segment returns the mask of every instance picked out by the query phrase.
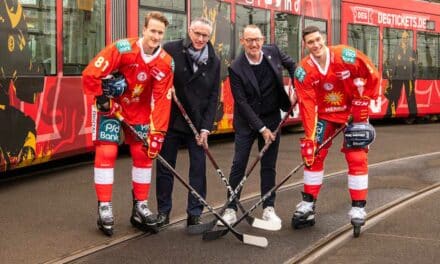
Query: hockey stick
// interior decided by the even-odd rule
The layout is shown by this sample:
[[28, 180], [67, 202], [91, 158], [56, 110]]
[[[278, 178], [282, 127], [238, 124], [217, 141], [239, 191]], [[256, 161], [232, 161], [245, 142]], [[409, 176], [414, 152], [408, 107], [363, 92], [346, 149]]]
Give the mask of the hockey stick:
[[[270, 146], [271, 142], [265, 143], [265, 144], [251, 164], [240, 182], [235, 189], [234, 192], [225, 203], [220, 210], [220, 214], [223, 214], [227, 208], [229, 204], [237, 198], [239, 192], [243, 187], [245, 182], [251, 173], [258, 163], [262, 158]], [[206, 232], [213, 229], [217, 222], [215, 219], [211, 221], [203, 224], [197, 225], [197, 232]], [[278, 134], [289, 115], [293, 110], [296, 104], [295, 102], [286, 113], [283, 118], [279, 123], [277, 127], [273, 133], [276, 135]], [[281, 223], [271, 223], [273, 230], [281, 230]], [[258, 228], [265, 229], [260, 227]]]
[[[277, 185], [273, 187], [267, 192], [263, 196], [260, 200], [256, 203], [237, 220], [232, 226], [233, 228], [240, 223], [246, 215], [250, 213], [254, 210], [268, 198], [270, 197], [273, 192], [275, 192], [286, 182], [301, 168], [305, 165], [304, 160], [303, 162], [290, 171], [287, 176], [284, 177]], [[229, 229], [221, 229], [217, 230], [209, 231], [204, 233], [203, 238], [205, 240], [214, 240], [219, 238], [223, 236], [228, 233]], [[347, 123], [336, 130], [332, 136], [328, 138], [316, 149], [315, 154], [316, 156], [320, 151], [320, 150], [335, 138], [339, 134], [347, 127]]]
[[[205, 199], [198, 194], [196, 190], [184, 180], [174, 168], [159, 154], [158, 154], [156, 159], [163, 165], [176, 177], [178, 181], [182, 183], [191, 193], [201, 203], [212, 213], [217, 217], [217, 219], [223, 223], [228, 229], [228, 230], [232, 232], [235, 237], [245, 244], [266, 248], [268, 244], [268, 240], [264, 237], [245, 234], [239, 232], [230, 225], [207, 203]], [[126, 122], [124, 118], [120, 113], [116, 113], [115, 115], [117, 119], [129, 129], [133, 134], [136, 137], [144, 144], [144, 146], [148, 147], [148, 144], [146, 140], [140, 136], [132, 126]]]
[[[250, 225], [254, 227], [259, 228], [266, 230], [273, 231], [280, 230], [281, 226], [272, 224], [271, 222], [256, 218], [250, 215], [246, 216], [246, 220]], [[224, 183], [230, 195], [233, 196], [234, 192], [227, 179], [215, 160], [208, 148], [204, 143], [203, 148], [205, 152], [212, 164], [217, 173], [221, 179]], [[196, 128], [188, 115], [186, 111], [174, 92], [172, 93], [173, 99], [187, 123], [196, 137], [197, 138], [200, 136]], [[200, 225], [192, 225], [188, 227], [188, 233], [193, 234], [201, 234], [207, 230], [197, 227]], [[243, 213], [246, 211], [235, 195], [235, 200], [239, 208]]]

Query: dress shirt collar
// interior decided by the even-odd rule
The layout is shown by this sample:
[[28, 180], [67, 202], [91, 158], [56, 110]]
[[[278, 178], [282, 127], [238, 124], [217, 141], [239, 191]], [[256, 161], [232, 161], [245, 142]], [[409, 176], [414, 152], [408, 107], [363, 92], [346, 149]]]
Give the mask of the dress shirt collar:
[[260, 60], [257, 62], [255, 62], [251, 61], [251, 60], [246, 53], [247, 52], [244, 52], [247, 59], [250, 65], [257, 65], [261, 64], [262, 60], [263, 60], [263, 56], [264, 54], [262, 50], [259, 52], [261, 53]]

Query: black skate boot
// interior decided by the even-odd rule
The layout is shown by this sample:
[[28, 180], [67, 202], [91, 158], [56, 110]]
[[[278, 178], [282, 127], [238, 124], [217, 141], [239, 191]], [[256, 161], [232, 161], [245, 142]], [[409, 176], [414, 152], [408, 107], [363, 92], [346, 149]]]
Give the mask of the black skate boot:
[[302, 192], [302, 201], [296, 206], [296, 210], [293, 215], [291, 224], [293, 229], [300, 229], [305, 227], [312, 226], [315, 224], [315, 205], [316, 201], [311, 194], [306, 193]]
[[365, 209], [366, 201], [364, 200], [353, 200], [352, 203], [352, 207], [349, 213], [349, 215], [351, 219], [351, 223], [353, 226], [353, 233], [354, 237], [359, 237], [361, 229], [361, 228], [365, 223], [366, 213]]
[[100, 230], [106, 235], [108, 236], [112, 236], [113, 234], [114, 218], [112, 211], [112, 203], [110, 202], [98, 202], [98, 214], [97, 225]]
[[147, 200], [142, 201], [138, 201], [134, 199], [133, 204], [132, 215], [130, 220], [132, 225], [142, 231], [146, 232], [150, 232], [154, 234], [158, 233], [159, 229], [157, 225], [157, 220], [149, 209]]

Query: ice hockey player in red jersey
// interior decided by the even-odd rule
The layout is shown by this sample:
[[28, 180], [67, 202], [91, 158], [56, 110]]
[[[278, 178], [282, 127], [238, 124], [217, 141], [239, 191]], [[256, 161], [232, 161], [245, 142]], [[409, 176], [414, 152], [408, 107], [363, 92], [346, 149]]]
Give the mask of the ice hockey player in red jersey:
[[315, 225], [315, 204], [322, 184], [324, 173], [324, 162], [332, 142], [326, 145], [316, 154], [317, 147], [328, 138], [339, 128], [346, 123], [350, 122], [344, 132], [344, 142], [341, 150], [345, 155], [348, 166], [348, 187], [352, 202], [352, 207], [349, 213], [354, 228], [364, 225], [366, 214], [365, 209], [368, 186], [368, 163], [367, 156], [369, 144], [374, 140], [374, 128], [368, 123], [370, 101], [376, 99], [378, 95], [380, 77], [378, 72], [368, 57], [360, 51], [348, 46], [341, 45], [335, 46], [326, 46], [324, 38], [319, 29], [313, 25], [303, 30], [303, 41], [310, 54], [305, 57], [295, 71], [295, 85], [298, 97], [300, 112], [306, 137], [300, 139], [301, 154], [305, 163], [304, 174], [304, 190], [302, 194], [302, 200], [297, 206], [292, 219], [292, 227], [296, 229]]
[[[168, 125], [171, 103], [171, 90], [173, 83], [173, 59], [161, 47], [161, 42], [164, 36], [168, 21], [161, 12], [152, 12], [146, 15], [142, 36], [138, 38], [121, 39], [107, 46], [95, 56], [83, 72], [83, 86], [85, 94], [95, 96], [96, 102], [92, 110], [92, 136], [96, 149], [94, 171], [94, 180], [98, 203], [98, 227], [107, 235], [111, 236], [113, 232], [114, 218], [112, 211], [112, 189], [114, 178], [114, 168], [119, 144], [122, 140], [121, 133], [124, 132], [125, 143], [129, 145], [133, 163], [131, 174], [132, 179], [133, 207], [131, 219], [132, 224], [143, 231], [157, 233], [156, 219], [148, 207], [148, 200], [152, 170], [152, 160], [159, 154]], [[149, 147], [145, 148], [142, 142], [135, 137], [129, 130], [125, 130], [120, 121], [116, 118], [115, 113], [121, 114], [126, 122], [134, 127], [138, 134], [147, 139]]]

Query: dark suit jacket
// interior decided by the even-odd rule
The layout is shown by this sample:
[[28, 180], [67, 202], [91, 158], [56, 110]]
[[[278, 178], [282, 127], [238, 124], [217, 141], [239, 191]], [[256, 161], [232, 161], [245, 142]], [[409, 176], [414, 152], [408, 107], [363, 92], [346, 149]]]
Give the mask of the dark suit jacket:
[[[252, 129], [259, 130], [265, 126], [260, 114], [267, 106], [261, 96], [259, 86], [249, 63], [243, 51], [236, 59], [229, 68], [229, 73], [231, 89], [234, 99], [234, 129]], [[282, 76], [283, 67], [288, 70], [290, 76], [293, 80], [296, 63], [290, 57], [279, 50], [277, 46], [273, 45], [264, 45], [262, 49], [265, 58], [268, 62], [276, 76], [276, 89], [274, 92], [278, 93], [279, 109], [287, 111], [291, 105], [287, 94], [284, 89], [283, 74]]]
[[[220, 60], [216, 55], [212, 45], [209, 41], [208, 46], [209, 57], [206, 65], [199, 65], [197, 72], [193, 72], [193, 64], [190, 55], [186, 52], [191, 43], [189, 39], [184, 40], [179, 40], [166, 43], [163, 47], [173, 58], [175, 63], [174, 76], [174, 86], [176, 94], [198, 131], [201, 129], [212, 130], [216, 113], [220, 83]], [[176, 105], [173, 101], [171, 111], [169, 128], [182, 132], [188, 133], [192, 133], [187, 123]]]

